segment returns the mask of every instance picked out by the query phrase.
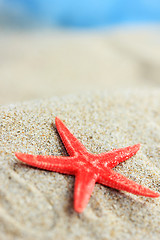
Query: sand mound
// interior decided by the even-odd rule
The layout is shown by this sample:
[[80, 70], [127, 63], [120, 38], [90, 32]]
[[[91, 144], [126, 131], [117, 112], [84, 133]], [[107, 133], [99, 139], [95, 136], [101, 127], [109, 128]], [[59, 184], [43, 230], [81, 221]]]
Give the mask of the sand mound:
[[160, 233], [160, 198], [152, 199], [138, 196], [106, 187], [96, 184], [88, 206], [82, 214], [77, 214], [73, 209], [73, 199], [74, 177], [47, 171], [37, 169], [21, 163], [15, 158], [14, 152], [17, 151], [36, 154], [63, 155], [67, 154], [54, 125], [54, 120], [55, 116], [59, 116], [75, 136], [85, 145], [87, 149], [93, 153], [99, 153], [118, 148], [127, 146], [141, 142], [141, 149], [136, 155], [127, 161], [115, 167], [116, 171], [137, 182], [156, 191], [160, 191], [160, 90], [131, 91], [126, 90], [112, 93], [106, 92], [90, 93], [86, 93], [79, 95], [71, 95], [64, 97], [57, 97], [48, 99], [9, 105], [1, 107], [1, 121], [2, 141], [0, 169], [0, 239], [85, 239], [137, 239], [159, 239]]

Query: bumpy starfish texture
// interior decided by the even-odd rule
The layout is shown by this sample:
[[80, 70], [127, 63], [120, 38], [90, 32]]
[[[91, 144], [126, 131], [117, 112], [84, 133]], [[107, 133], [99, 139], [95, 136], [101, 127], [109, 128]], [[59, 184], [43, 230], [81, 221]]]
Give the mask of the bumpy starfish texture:
[[128, 179], [122, 175], [112, 170], [113, 167], [126, 160], [133, 156], [140, 149], [140, 144], [135, 145], [99, 154], [98, 155], [89, 153], [79, 140], [72, 134], [58, 117], [56, 117], [55, 121], [58, 132], [70, 157], [33, 155], [29, 154], [19, 153], [15, 153], [16, 157], [23, 162], [28, 164], [39, 168], [66, 174], [75, 175], [74, 203], [74, 210], [80, 213], [83, 211], [87, 204], [94, 188], [96, 182], [119, 190], [123, 190], [134, 194], [149, 197], [159, 197], [160, 194], [153, 191]]

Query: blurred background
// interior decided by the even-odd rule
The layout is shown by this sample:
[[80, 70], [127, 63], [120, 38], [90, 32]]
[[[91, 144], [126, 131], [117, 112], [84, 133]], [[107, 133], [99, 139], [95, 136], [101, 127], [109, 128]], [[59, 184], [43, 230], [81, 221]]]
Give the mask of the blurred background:
[[132, 1], [128, 0], [83, 0], [79, 1], [67, 0], [0, 0], [0, 104], [5, 104], [34, 99], [88, 91], [122, 88], [147, 88], [160, 88], [160, 0], [136, 0]]

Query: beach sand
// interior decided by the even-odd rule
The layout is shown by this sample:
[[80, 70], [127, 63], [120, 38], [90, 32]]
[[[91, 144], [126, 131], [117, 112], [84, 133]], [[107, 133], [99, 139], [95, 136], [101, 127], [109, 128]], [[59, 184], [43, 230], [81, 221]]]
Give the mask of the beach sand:
[[83, 31], [47, 31], [36, 32], [32, 31], [20, 32], [0, 32], [0, 104], [6, 104], [35, 99], [44, 97], [61, 96], [74, 93], [75, 94], [96, 89], [103, 90], [127, 87], [160, 87], [160, 34], [159, 27], [144, 26], [138, 27], [129, 26], [117, 29], [105, 31], [105, 30], [93, 31], [89, 30]]
[[15, 151], [37, 154], [55, 155], [59, 156], [67, 154], [54, 125], [55, 116], [59, 116], [70, 130], [85, 146], [92, 153], [99, 153], [135, 144], [141, 143], [141, 148], [136, 155], [114, 168], [114, 170], [139, 183], [156, 191], [160, 192], [160, 90], [147, 88], [144, 90], [128, 89], [112, 91], [82, 92], [84, 93], [49, 98], [1, 106], [1, 133], [2, 140], [0, 168], [0, 240], [22, 239], [26, 240], [39, 239], [72, 239], [79, 240], [99, 239], [106, 240], [110, 239], [119, 240], [158, 240], [160, 236], [160, 198], [155, 199], [138, 196], [132, 194], [96, 184], [90, 200], [83, 214], [77, 214], [73, 209], [74, 176], [66, 175], [42, 170], [28, 166], [18, 161], [14, 155]]

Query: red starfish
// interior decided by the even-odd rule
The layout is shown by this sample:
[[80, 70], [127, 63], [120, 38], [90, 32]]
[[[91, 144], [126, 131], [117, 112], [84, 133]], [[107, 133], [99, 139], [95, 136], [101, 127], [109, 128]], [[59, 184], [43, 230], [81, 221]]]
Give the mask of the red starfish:
[[128, 179], [119, 173], [115, 172], [111, 169], [120, 163], [128, 159], [134, 155], [140, 149], [140, 144], [135, 145], [124, 148], [119, 149], [104, 153], [98, 155], [89, 153], [79, 140], [73, 136], [73, 135], [58, 117], [56, 117], [55, 121], [57, 129], [61, 138], [70, 157], [52, 156], [33, 155], [20, 153], [15, 153], [16, 157], [22, 161], [28, 164], [39, 168], [62, 173], [67, 174], [75, 175], [74, 207], [75, 211], [79, 212], [79, 213], [83, 211], [87, 204], [94, 188], [95, 183], [97, 182], [110, 187], [121, 190], [127, 191], [131, 193], [148, 197], [156, 197], [160, 196], [160, 194], [155, 192], [140, 185]]

